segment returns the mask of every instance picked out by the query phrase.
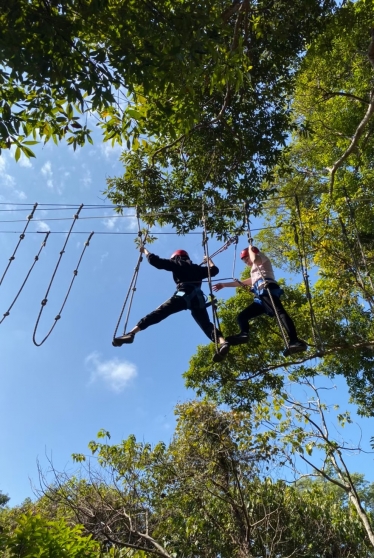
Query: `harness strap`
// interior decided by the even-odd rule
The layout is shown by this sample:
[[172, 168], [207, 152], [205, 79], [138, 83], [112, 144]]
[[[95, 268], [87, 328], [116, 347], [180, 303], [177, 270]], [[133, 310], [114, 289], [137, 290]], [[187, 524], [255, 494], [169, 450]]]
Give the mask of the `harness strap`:
[[[192, 291], [190, 293], [186, 293], [181, 290], [176, 291], [175, 296], [183, 297], [186, 303], [188, 311], [197, 308], [202, 309], [206, 308], [206, 298], [203, 292], [199, 287], [194, 286]], [[193, 301], [197, 299], [198, 304], [194, 306]]]

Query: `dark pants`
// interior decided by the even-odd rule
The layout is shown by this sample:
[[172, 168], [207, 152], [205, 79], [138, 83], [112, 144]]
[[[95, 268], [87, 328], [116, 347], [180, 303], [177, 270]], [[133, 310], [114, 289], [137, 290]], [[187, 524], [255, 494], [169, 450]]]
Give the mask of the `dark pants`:
[[[150, 326], [160, 322], [171, 315], [187, 309], [187, 304], [183, 297], [177, 296], [174, 295], [155, 310], [140, 320], [137, 325], [140, 330], [144, 330]], [[206, 308], [191, 308], [191, 313], [193, 318], [210, 340], [215, 341], [214, 333], [215, 327], [210, 321]], [[221, 332], [216, 329], [217, 337], [221, 336]]]
[[[261, 295], [262, 304], [254, 302], [250, 305], [237, 316], [237, 321], [242, 332], [249, 333], [249, 320], [261, 315], [266, 314], [270, 316], [274, 316], [274, 309], [270, 297], [266, 295]], [[273, 302], [282, 325], [287, 333], [290, 341], [293, 342], [297, 340], [297, 332], [293, 321], [284, 308], [279, 298], [279, 297], [272, 295]]]

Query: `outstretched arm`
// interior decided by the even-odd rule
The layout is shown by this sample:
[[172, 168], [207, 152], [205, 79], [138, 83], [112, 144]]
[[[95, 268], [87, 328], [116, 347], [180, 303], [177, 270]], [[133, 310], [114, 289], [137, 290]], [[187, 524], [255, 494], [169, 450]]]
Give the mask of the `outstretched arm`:
[[250, 278], [247, 278], [240, 282], [236, 280], [235, 280], [231, 282], [220, 283], [216, 283], [213, 287], [213, 291], [218, 291], [226, 287], [239, 287], [244, 285], [248, 286], [252, 286], [252, 282]]

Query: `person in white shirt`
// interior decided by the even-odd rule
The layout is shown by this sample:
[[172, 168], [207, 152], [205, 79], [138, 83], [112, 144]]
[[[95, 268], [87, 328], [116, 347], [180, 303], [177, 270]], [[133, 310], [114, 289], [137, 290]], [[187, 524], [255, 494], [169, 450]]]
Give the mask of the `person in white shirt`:
[[[288, 336], [289, 340], [288, 346], [283, 353], [286, 356], [298, 352], [307, 350], [307, 344], [298, 338], [295, 326], [293, 321], [284, 308], [280, 299], [283, 291], [276, 281], [270, 259], [255, 247], [251, 247], [243, 249], [240, 255], [243, 262], [251, 268], [251, 277], [240, 282], [236, 280], [230, 282], [218, 283], [212, 287], [216, 292], [225, 287], [237, 287], [245, 285], [250, 286], [255, 295], [254, 302], [237, 315], [237, 321], [241, 331], [236, 335], [226, 337], [226, 341], [231, 345], [235, 345], [247, 343], [249, 336], [249, 320], [264, 314], [275, 317], [274, 306], [278, 315], [282, 325]], [[270, 298], [269, 290], [271, 294]]]

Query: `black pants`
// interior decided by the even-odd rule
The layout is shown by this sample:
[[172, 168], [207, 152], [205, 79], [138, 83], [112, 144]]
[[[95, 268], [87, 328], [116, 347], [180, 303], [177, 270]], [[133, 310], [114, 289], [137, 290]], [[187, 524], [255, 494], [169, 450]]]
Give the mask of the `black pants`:
[[[171, 315], [187, 309], [187, 304], [183, 297], [174, 295], [155, 310], [140, 320], [137, 325], [140, 330], [144, 330], [150, 326], [160, 322]], [[210, 321], [206, 308], [192, 308], [191, 311], [192, 316], [196, 322], [210, 340], [215, 341], [214, 333], [215, 327]], [[223, 336], [220, 331], [216, 329], [217, 337]]]
[[[270, 316], [274, 316], [274, 309], [270, 297], [267, 295], [261, 295], [262, 304], [254, 302], [251, 304], [238, 315], [237, 320], [241, 331], [247, 333], [249, 332], [249, 320], [261, 315], [266, 314]], [[284, 308], [279, 298], [279, 297], [272, 295], [272, 297], [277, 313], [284, 328], [288, 335], [290, 342], [293, 342], [297, 340], [297, 332], [293, 321]]]

